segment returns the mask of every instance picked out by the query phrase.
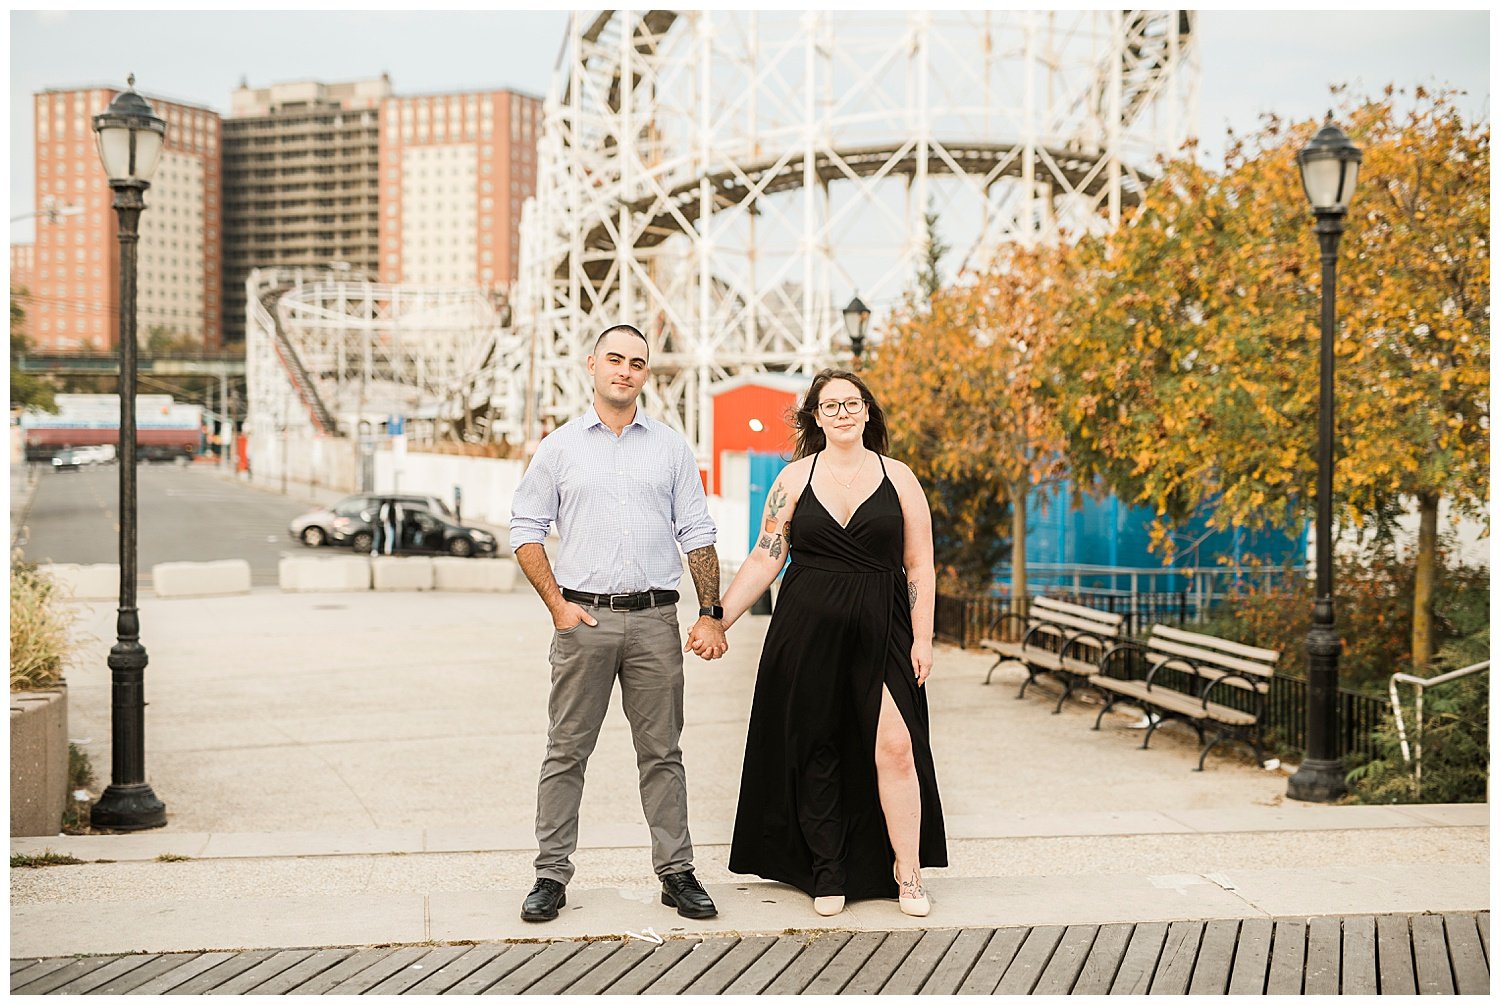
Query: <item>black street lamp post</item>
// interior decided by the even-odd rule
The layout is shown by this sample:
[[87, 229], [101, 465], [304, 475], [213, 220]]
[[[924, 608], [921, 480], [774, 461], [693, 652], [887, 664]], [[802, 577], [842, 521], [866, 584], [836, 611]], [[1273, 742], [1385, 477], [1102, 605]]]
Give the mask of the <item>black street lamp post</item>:
[[856, 295], [842, 313], [846, 331], [848, 335], [856, 366], [862, 359], [871, 311]]
[[1362, 153], [1332, 121], [1331, 112], [1328, 121], [1298, 156], [1304, 188], [1313, 209], [1321, 251], [1322, 310], [1320, 348], [1320, 398], [1316, 498], [1316, 593], [1307, 645], [1309, 655], [1306, 757], [1288, 783], [1288, 797], [1304, 801], [1332, 802], [1346, 792], [1339, 748], [1338, 663], [1342, 643], [1334, 626], [1332, 534], [1334, 420], [1334, 347], [1337, 250], [1357, 178]]
[[105, 111], [93, 118], [99, 154], [114, 195], [120, 250], [120, 310], [118, 340], [120, 357], [119, 540], [120, 584], [116, 642], [107, 659], [112, 675], [112, 780], [91, 811], [91, 823], [98, 828], [118, 830], [142, 830], [166, 825], [165, 807], [145, 780], [144, 733], [144, 671], [149, 658], [141, 642], [136, 600], [137, 554], [136, 384], [137, 357], [136, 326], [138, 225], [145, 191], [161, 154], [166, 124], [134, 89], [134, 75], [129, 77], [129, 89], [119, 94]]

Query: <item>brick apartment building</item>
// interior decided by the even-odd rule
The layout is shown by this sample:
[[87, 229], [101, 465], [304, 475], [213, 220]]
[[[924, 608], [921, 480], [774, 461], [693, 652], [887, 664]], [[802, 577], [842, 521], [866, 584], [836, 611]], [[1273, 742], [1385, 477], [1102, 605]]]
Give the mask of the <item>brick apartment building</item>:
[[[120, 91], [116, 87], [43, 90], [33, 95], [36, 234], [26, 308], [28, 334], [34, 347], [51, 350], [109, 350], [118, 344], [119, 291], [117, 221], [108, 184], [96, 150], [92, 120]], [[208, 347], [217, 347], [222, 341], [220, 186], [220, 119], [212, 109], [146, 95], [156, 113], [168, 122], [162, 156], [145, 197], [147, 208], [141, 215], [138, 272], [138, 334], [143, 341], [158, 332]]]

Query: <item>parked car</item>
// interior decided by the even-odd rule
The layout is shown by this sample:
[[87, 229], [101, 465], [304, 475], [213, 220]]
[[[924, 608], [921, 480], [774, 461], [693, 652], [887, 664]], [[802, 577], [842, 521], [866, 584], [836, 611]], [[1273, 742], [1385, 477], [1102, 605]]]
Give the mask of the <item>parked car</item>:
[[79, 471], [81, 463], [74, 450], [62, 450], [55, 453], [51, 459], [51, 464], [54, 471]]
[[373, 537], [369, 518], [361, 514], [374, 512], [382, 498], [397, 498], [403, 506], [425, 509], [447, 517], [453, 516], [446, 504], [437, 497], [405, 494], [390, 496], [362, 493], [344, 497], [329, 507], [315, 509], [292, 520], [289, 526], [290, 535], [305, 545], [315, 547], [327, 545], [354, 546], [357, 550], [368, 551]]
[[[482, 529], [464, 526], [451, 519], [422, 508], [406, 507], [403, 514], [398, 551], [403, 554], [443, 554], [459, 557], [493, 557], [498, 549], [495, 536]], [[340, 517], [334, 522], [348, 521], [353, 547], [358, 552], [369, 552], [373, 542], [373, 524], [378, 518], [378, 507], [383, 500], [377, 499], [373, 507], [355, 517]], [[353, 529], [355, 519], [363, 521], [364, 529]]]

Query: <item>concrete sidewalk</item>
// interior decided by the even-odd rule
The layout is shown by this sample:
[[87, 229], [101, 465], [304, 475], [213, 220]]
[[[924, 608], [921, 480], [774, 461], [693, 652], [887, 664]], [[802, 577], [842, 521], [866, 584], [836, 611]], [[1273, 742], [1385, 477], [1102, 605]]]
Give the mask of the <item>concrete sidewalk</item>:
[[[63, 852], [87, 864], [11, 871], [13, 955], [254, 948], [615, 935], [650, 927], [659, 933], [779, 932], [785, 929], [991, 926], [1488, 908], [1488, 806], [1324, 807], [1285, 802], [1286, 775], [1217, 752], [1199, 774], [1192, 732], [1165, 727], [1142, 752], [1131, 713], [1107, 716], [1102, 731], [1090, 731], [1095, 708], [1072, 704], [1055, 717], [1046, 698], [1013, 699], [1021, 674], [1001, 669], [990, 688], [981, 684], [990, 661], [980, 654], [940, 646], [929, 692], [934, 752], [950, 838], [950, 867], [928, 872], [935, 913], [919, 925], [887, 901], [858, 903], [836, 919], [820, 919], [798, 891], [729, 874], [726, 867], [751, 689], [767, 618], [750, 618], [732, 631], [730, 655], [709, 665], [688, 656], [684, 747], [698, 872], [720, 903], [719, 919], [690, 923], [657, 904], [627, 725], [612, 708], [591, 763], [583, 803], [578, 868], [564, 917], [546, 926], [524, 925], [516, 914], [530, 882], [535, 781], [544, 742], [550, 624], [533, 594], [289, 594], [260, 589], [242, 597], [141, 601], [142, 640], [148, 650], [147, 768], [151, 784], [168, 806], [168, 828], [138, 835], [13, 839], [12, 853]], [[71, 733], [107, 773], [110, 685], [105, 656], [113, 636], [113, 608], [80, 604], [86, 651], [69, 673]]]

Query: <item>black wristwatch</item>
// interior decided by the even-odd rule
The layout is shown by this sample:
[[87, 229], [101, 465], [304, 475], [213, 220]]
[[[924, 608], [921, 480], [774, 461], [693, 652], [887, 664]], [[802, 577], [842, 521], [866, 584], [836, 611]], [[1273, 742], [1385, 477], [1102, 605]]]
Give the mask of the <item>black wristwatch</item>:
[[717, 620], [723, 620], [724, 616], [724, 611], [723, 606], [713, 605], [711, 606], [700, 606], [699, 615], [711, 617]]

